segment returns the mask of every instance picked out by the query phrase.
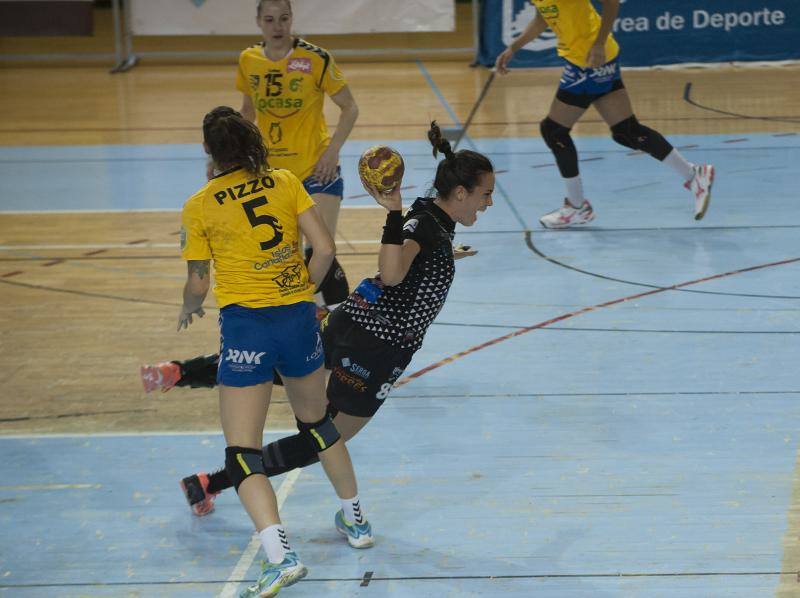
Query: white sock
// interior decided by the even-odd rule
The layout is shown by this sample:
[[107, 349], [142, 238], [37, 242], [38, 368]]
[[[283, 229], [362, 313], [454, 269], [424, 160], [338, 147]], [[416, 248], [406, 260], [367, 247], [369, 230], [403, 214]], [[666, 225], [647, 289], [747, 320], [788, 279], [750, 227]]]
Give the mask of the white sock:
[[569, 203], [574, 207], [580, 207], [585, 201], [581, 177], [579, 175], [572, 178], [565, 178], [563, 179], [565, 183], [567, 192], [566, 196]]
[[663, 163], [667, 165], [677, 172], [681, 176], [684, 181], [688, 181], [692, 179], [694, 175], [694, 171], [693, 164], [689, 162], [679, 153], [677, 149], [673, 148], [673, 150], [664, 158]]
[[291, 550], [287, 540], [286, 533], [281, 524], [274, 524], [258, 532], [261, 540], [262, 545], [267, 556], [268, 561], [276, 564], [282, 562], [286, 553]]
[[363, 510], [361, 507], [358, 495], [350, 499], [342, 499], [342, 505], [345, 522], [349, 524], [359, 524], [364, 523], [365, 520]]

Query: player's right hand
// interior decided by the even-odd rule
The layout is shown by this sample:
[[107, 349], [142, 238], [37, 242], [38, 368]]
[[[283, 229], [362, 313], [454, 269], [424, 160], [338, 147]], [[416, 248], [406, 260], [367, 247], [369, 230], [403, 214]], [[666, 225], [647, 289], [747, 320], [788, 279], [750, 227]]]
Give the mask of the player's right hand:
[[515, 53], [509, 45], [496, 59], [495, 67], [498, 72], [503, 75], [508, 74], [509, 70], [507, 67], [508, 64], [513, 57]]
[[205, 315], [204, 309], [201, 306], [196, 309], [191, 311], [186, 308], [186, 306], [182, 306], [179, 316], [177, 331], [180, 331], [183, 327], [183, 329], [187, 329], [189, 325], [193, 322], [193, 314], [201, 318]]

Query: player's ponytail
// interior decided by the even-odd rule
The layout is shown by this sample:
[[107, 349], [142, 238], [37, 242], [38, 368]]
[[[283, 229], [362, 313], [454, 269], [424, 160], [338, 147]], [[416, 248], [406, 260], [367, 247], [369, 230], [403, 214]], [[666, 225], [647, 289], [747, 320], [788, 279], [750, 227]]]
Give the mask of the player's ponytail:
[[243, 118], [241, 114], [232, 108], [225, 106], [220, 106], [210, 111], [203, 119], [203, 131], [204, 141], [216, 166], [220, 169], [225, 170], [236, 167], [241, 167], [255, 175], [260, 175], [268, 168], [267, 161], [267, 151], [259, 130], [255, 124]]
[[477, 152], [466, 150], [460, 150], [454, 153], [448, 140], [444, 138], [437, 123], [433, 121], [428, 132], [428, 138], [433, 148], [434, 158], [440, 152], [444, 155], [445, 159], [439, 163], [433, 185], [439, 197], [446, 200], [457, 186], [463, 186], [469, 193], [476, 187], [480, 176], [485, 173], [493, 172], [493, 165], [487, 157]]
[[431, 126], [428, 132], [428, 138], [433, 148], [433, 155], [435, 158], [440, 151], [445, 157], [445, 159], [453, 158], [454, 154], [448, 140], [444, 138], [436, 121], [432, 121]]

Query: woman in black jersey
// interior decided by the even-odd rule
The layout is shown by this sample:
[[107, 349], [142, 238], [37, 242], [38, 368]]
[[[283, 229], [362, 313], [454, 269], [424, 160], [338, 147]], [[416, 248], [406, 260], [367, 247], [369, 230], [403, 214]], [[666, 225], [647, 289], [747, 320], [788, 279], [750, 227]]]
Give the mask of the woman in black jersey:
[[[388, 212], [381, 241], [378, 274], [361, 282], [345, 301], [321, 322], [326, 368], [330, 370], [327, 391], [330, 413], [341, 436], [347, 441], [367, 424], [380, 407], [422, 343], [427, 330], [443, 306], [455, 274], [453, 241], [456, 223], [469, 227], [476, 222], [478, 213], [491, 206], [495, 177], [492, 164], [484, 155], [470, 150], [453, 151], [434, 121], [428, 133], [435, 157], [440, 151], [444, 156], [437, 169], [434, 185], [437, 195], [433, 198], [418, 198], [403, 217], [399, 184], [391, 193], [383, 194], [365, 184], [366, 191]], [[280, 439], [264, 447], [264, 461], [269, 477], [315, 463], [318, 459], [316, 451], [300, 434]], [[212, 511], [214, 496], [232, 485], [224, 469], [212, 474], [199, 473], [183, 479], [181, 484], [195, 515], [204, 515]], [[200, 387], [214, 385], [218, 359], [218, 355], [156, 365], [180, 369], [178, 382], [161, 384], [163, 391], [174, 385]], [[337, 527], [351, 539], [352, 535], [337, 519]]]

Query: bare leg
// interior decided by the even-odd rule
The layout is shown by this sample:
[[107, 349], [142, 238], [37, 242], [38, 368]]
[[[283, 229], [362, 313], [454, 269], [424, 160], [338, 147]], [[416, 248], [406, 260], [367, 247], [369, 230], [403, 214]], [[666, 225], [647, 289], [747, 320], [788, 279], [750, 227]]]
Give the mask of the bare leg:
[[610, 128], [611, 127], [634, 115], [633, 114], [633, 109], [626, 89], [622, 88], [612, 92], [596, 100], [593, 104], [597, 111]]
[[[263, 430], [272, 390], [272, 382], [242, 388], [220, 385], [220, 416], [227, 446], [260, 449], [262, 444]], [[259, 531], [272, 525], [280, 523], [276, 498], [272, 487], [267, 477], [263, 475], [250, 475], [240, 485], [238, 489], [239, 498]]]
[[[283, 377], [284, 384], [293, 410], [296, 416], [300, 421], [308, 423], [318, 422], [325, 417], [327, 409], [327, 400], [325, 396], [325, 368], [320, 368], [314, 372], [302, 378]], [[349, 498], [357, 495], [357, 485], [351, 460], [343, 438], [341, 438], [332, 445], [319, 453], [320, 461], [339, 498]]]

